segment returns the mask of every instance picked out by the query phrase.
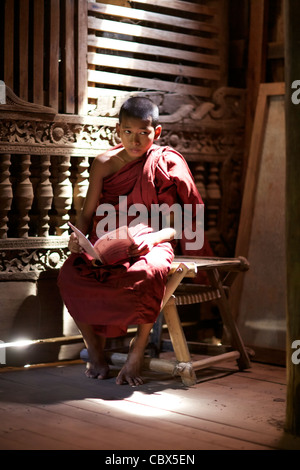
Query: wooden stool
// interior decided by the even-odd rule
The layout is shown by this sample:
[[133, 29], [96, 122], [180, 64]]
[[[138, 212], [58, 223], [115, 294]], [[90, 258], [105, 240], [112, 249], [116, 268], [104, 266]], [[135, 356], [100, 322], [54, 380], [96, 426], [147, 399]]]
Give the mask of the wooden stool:
[[[196, 376], [195, 371], [209, 367], [223, 361], [236, 358], [240, 371], [251, 367], [249, 357], [231, 313], [227, 293], [238, 273], [249, 270], [249, 264], [245, 258], [207, 258], [175, 257], [167, 284], [162, 306], [162, 311], [168, 330], [175, 355], [177, 361], [169, 361], [158, 358], [145, 358], [144, 367], [157, 372], [164, 372], [180, 376], [184, 385], [191, 386], [196, 383]], [[224, 328], [229, 339], [232, 350], [192, 362], [186, 339], [178, 314], [177, 305], [185, 305], [212, 301], [216, 302], [219, 308]], [[185, 278], [195, 278], [198, 271], [205, 271], [209, 281], [209, 285], [185, 284], [180, 283]], [[113, 364], [125, 363], [127, 354], [111, 353], [110, 358]], [[156, 337], [160, 338], [162, 323], [160, 318], [154, 328]]]

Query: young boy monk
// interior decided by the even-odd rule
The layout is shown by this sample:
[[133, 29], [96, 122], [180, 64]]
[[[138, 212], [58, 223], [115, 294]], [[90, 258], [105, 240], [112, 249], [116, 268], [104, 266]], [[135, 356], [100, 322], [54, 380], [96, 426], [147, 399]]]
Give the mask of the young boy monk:
[[[61, 269], [58, 282], [63, 300], [81, 332], [88, 351], [89, 359], [85, 375], [92, 378], [104, 379], [108, 377], [109, 367], [105, 359], [104, 350], [106, 338], [126, 335], [128, 325], [137, 325], [137, 333], [131, 345], [127, 360], [116, 379], [117, 384], [127, 383], [133, 386], [142, 384], [141, 370], [150, 331], [160, 311], [167, 277], [173, 258], [174, 229], [166, 227], [160, 230], [152, 230], [150, 217], [151, 206], [165, 204], [171, 206], [176, 203], [198, 205], [203, 203], [184, 158], [170, 147], [160, 147], [154, 144], [155, 140], [159, 139], [162, 129], [159, 123], [158, 107], [146, 98], [138, 96], [129, 98], [122, 106], [116, 128], [121, 144], [95, 158], [91, 167], [88, 190], [81, 213], [76, 225], [83, 234], [89, 234], [90, 241], [94, 244], [99, 237], [99, 227], [105, 216], [101, 208], [113, 207], [116, 215], [116, 225], [123, 223], [125, 213], [127, 226], [134, 225], [134, 218], [141, 207], [147, 209], [149, 216], [147, 225], [138, 224], [134, 239], [135, 243], [129, 249], [127, 258], [119, 263], [111, 265], [97, 264], [81, 248], [75, 233], [71, 234], [69, 241], [70, 256]], [[194, 254], [184, 250], [184, 233], [181, 240], [185, 254]]]

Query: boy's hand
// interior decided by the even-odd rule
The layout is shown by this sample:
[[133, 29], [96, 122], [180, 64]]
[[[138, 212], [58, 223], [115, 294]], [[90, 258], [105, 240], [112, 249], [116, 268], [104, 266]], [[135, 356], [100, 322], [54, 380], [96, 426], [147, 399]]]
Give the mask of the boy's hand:
[[145, 255], [149, 252], [150, 252], [153, 247], [156, 243], [156, 241], [153, 233], [151, 233], [140, 237], [136, 237], [135, 239], [135, 243], [134, 243], [129, 247], [128, 252], [129, 256], [132, 257], [136, 257]]
[[81, 246], [79, 244], [78, 239], [75, 233], [73, 232], [72, 232], [69, 239], [68, 246], [68, 247], [71, 252], [72, 253], [76, 253], [78, 254], [83, 252], [83, 250]]

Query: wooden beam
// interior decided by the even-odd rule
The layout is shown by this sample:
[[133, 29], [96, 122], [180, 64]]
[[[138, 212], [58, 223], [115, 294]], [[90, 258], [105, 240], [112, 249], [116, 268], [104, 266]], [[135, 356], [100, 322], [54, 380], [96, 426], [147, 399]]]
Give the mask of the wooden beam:
[[88, 81], [91, 82], [113, 86], [131, 87], [132, 88], [154, 89], [163, 91], [194, 95], [208, 98], [211, 94], [211, 89], [207, 87], [183, 84], [156, 79], [143, 78], [134, 76], [93, 70], [88, 70]]
[[220, 66], [220, 57], [221, 56], [195, 52], [183, 49], [179, 49], [157, 46], [134, 42], [97, 36], [91, 33], [88, 37], [88, 46], [95, 48], [106, 49], [117, 51], [122, 51], [142, 54], [177, 59], [194, 62], [213, 65]]
[[85, 115], [87, 111], [87, 104], [88, 100], [87, 95], [87, 37], [88, 33], [87, 18], [87, 0], [77, 0], [77, 29], [78, 31], [76, 48], [77, 46], [77, 61], [76, 65], [77, 71], [77, 113]]
[[29, 28], [29, 0], [25, 0], [20, 3], [20, 8], [19, 37], [19, 92], [18, 94], [20, 98], [26, 101], [28, 100], [28, 62]]
[[14, 28], [14, 21], [15, 9], [13, 0], [6, 0], [5, 7], [4, 39], [5, 43], [4, 48], [4, 80], [7, 86], [14, 90]]
[[135, 3], [145, 4], [148, 5], [162, 7], [170, 9], [180, 10], [184, 10], [190, 13], [194, 13], [199, 14], [210, 16], [214, 16], [216, 11], [215, 9], [207, 6], [184, 1], [176, 0], [161, 0], [135, 0]]
[[219, 40], [214, 37], [200, 37], [195, 35], [178, 33], [156, 28], [151, 28], [123, 22], [96, 18], [89, 16], [88, 19], [88, 28], [93, 30], [137, 37], [141, 37], [149, 39], [154, 39], [157, 41], [180, 44], [193, 47], [204, 48], [216, 51], [219, 50], [220, 45]]
[[75, 22], [74, 21], [75, 7], [74, 0], [65, 0], [63, 4], [64, 11], [63, 15], [64, 25], [63, 29], [64, 33], [64, 50], [61, 51], [63, 60], [62, 61], [64, 92], [63, 90], [64, 99], [64, 113], [74, 114], [75, 110], [75, 54], [74, 31]]
[[171, 24], [178, 27], [190, 30], [199, 30], [212, 33], [218, 33], [218, 28], [213, 24], [182, 18], [175, 16], [160, 14], [136, 9], [110, 5], [105, 5], [97, 3], [89, 2], [88, 7], [89, 11], [96, 13], [100, 13], [104, 15], [113, 16], [123, 19], [126, 18], [136, 21], [140, 21], [153, 22], [159, 24], [167, 25]]
[[44, 14], [44, 0], [36, 0], [33, 5], [34, 11], [34, 35], [33, 42], [34, 40], [33, 49], [33, 102], [39, 104], [44, 105], [44, 86], [43, 88], [44, 80]]
[[286, 277], [287, 291], [287, 381], [286, 429], [293, 434], [300, 435], [300, 364], [292, 360], [292, 355], [295, 351], [292, 347], [293, 341], [300, 341], [300, 291], [299, 287], [300, 271], [300, 190], [299, 186], [300, 170], [300, 161], [299, 157], [300, 137], [299, 133], [300, 123], [300, 103], [292, 102], [292, 93], [296, 90], [292, 89], [292, 82], [300, 79], [300, 63], [299, 58], [300, 36], [300, 14], [299, 5], [296, 0], [285, 0], [284, 4], [285, 14], [285, 66], [286, 88], [286, 151], [287, 155], [286, 162], [286, 247], [287, 273]]
[[174, 75], [178, 77], [192, 77], [219, 81], [220, 75], [219, 71], [214, 69], [185, 66], [180, 64], [172, 64], [165, 62], [156, 62], [149, 60], [144, 60], [107, 54], [93, 53], [88, 53], [88, 64], [111, 68], [132, 70], [135, 71], [150, 72], [154, 74], [162, 74], [162, 70], [165, 75]]
[[229, 7], [229, 0], [211, 0], [210, 5], [213, 6], [216, 12], [215, 14], [214, 23], [216, 26], [219, 33], [220, 43], [219, 51], [218, 55], [222, 58], [220, 66], [220, 72], [219, 87], [223, 86], [227, 86], [228, 82], [228, 57], [229, 35], [229, 23], [228, 19]]
[[59, 53], [60, 31], [60, 4], [59, 0], [52, 0], [50, 4], [50, 19], [49, 17], [50, 24], [49, 47], [49, 92], [48, 105], [58, 111], [59, 107]]
[[266, 65], [267, 43], [267, 26], [268, 0], [251, 0], [250, 7], [250, 27], [249, 38], [248, 59], [247, 82], [247, 99], [246, 108], [245, 131], [245, 145], [244, 174], [246, 170], [250, 147], [251, 137], [260, 83], [265, 83]]

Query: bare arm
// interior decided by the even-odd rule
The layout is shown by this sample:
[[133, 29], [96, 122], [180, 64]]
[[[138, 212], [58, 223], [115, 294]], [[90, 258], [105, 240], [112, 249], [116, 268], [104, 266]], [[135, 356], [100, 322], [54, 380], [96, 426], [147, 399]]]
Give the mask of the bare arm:
[[[77, 228], [86, 235], [88, 234], [94, 213], [102, 191], [103, 179], [109, 172], [109, 161], [101, 156], [94, 158], [94, 160], [91, 167], [89, 179], [89, 185], [84, 203], [80, 214], [76, 223]], [[70, 236], [68, 247], [72, 253], [78, 253], [82, 252], [82, 249], [74, 232]]]
[[160, 243], [173, 240], [175, 237], [176, 231], [172, 228], [165, 228], [159, 231], [150, 233], [142, 237], [140, 242], [138, 236], [136, 239], [136, 243], [130, 247], [129, 255], [133, 257], [138, 256], [142, 256], [148, 253], [152, 248]]

